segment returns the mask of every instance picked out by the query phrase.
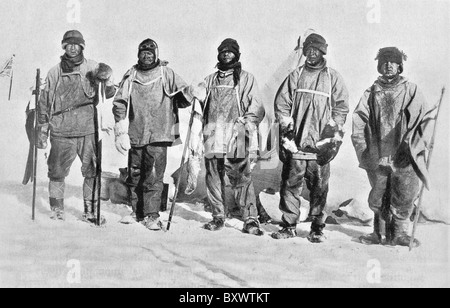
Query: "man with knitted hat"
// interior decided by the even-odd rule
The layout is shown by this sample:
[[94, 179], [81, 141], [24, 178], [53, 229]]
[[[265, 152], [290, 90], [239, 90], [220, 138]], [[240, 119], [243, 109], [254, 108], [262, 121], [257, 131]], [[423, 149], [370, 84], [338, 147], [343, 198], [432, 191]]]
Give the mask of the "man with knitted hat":
[[243, 232], [248, 234], [259, 235], [263, 234], [259, 225], [256, 198], [251, 175], [258, 153], [258, 126], [264, 116], [264, 110], [260, 101], [257, 84], [254, 76], [242, 69], [240, 47], [236, 40], [227, 37], [218, 48], [218, 70], [205, 78], [206, 90], [206, 97], [202, 101], [203, 106], [204, 128], [203, 132], [205, 156], [207, 195], [213, 214], [213, 220], [205, 225], [204, 228], [211, 231], [216, 231], [224, 228], [225, 218], [225, 175], [227, 175], [234, 191], [235, 201], [240, 208], [244, 222]]
[[[370, 88], [365, 91], [353, 115], [353, 130], [352, 139], [361, 168], [366, 170], [372, 189], [369, 196], [369, 206], [374, 212], [374, 232], [359, 238], [363, 244], [384, 244], [383, 233], [386, 237], [386, 243], [394, 245], [409, 246], [411, 239], [409, 232], [410, 220], [420, 188], [420, 165], [411, 153], [422, 152], [416, 149], [416, 145], [412, 142], [417, 125], [421, 122], [427, 110], [425, 99], [416, 84], [412, 83], [402, 76], [403, 70], [403, 63], [406, 59], [406, 55], [396, 47], [386, 47], [380, 49], [375, 60], [378, 60], [377, 70], [381, 75]], [[415, 240], [412, 246], [419, 246], [419, 241]], [[425, 132], [421, 132], [422, 138]]]
[[100, 187], [94, 183], [97, 175], [96, 157], [102, 150], [95, 137], [96, 123], [94, 117], [94, 109], [99, 99], [98, 90], [100, 82], [104, 85], [106, 98], [114, 97], [115, 90], [112, 80], [112, 69], [105, 64], [86, 59], [84, 55], [86, 44], [82, 34], [76, 30], [70, 30], [63, 35], [62, 47], [65, 52], [58, 64], [50, 70], [47, 76], [45, 89], [41, 93], [39, 103], [37, 147], [44, 150], [47, 146], [47, 140], [50, 133], [51, 151], [48, 159], [49, 195], [53, 219], [64, 220], [65, 179], [68, 175], [72, 164], [78, 155], [82, 163], [81, 171], [84, 178], [83, 189], [84, 209], [83, 220], [92, 223], [96, 222], [96, 205], [98, 193], [93, 188]]
[[190, 106], [193, 100], [190, 87], [172, 69], [168, 67], [167, 62], [159, 60], [159, 49], [157, 43], [151, 39], [146, 39], [138, 45], [138, 63], [125, 73], [114, 100], [113, 111], [116, 123], [115, 129], [116, 147], [119, 152], [128, 156], [128, 174], [126, 182], [129, 189], [129, 197], [133, 210], [132, 217], [152, 231], [160, 231], [163, 227], [159, 214], [163, 189], [164, 175], [167, 163], [167, 148], [177, 144], [180, 140], [178, 129], [179, 124], [178, 109]]
[[310, 206], [309, 219], [311, 223], [311, 230], [307, 240], [313, 243], [321, 243], [326, 239], [323, 230], [325, 226], [324, 208], [326, 206], [330, 173], [330, 163], [336, 155], [342, 142], [343, 132], [342, 128], [345, 123], [348, 112], [348, 93], [342, 77], [337, 71], [327, 66], [327, 62], [324, 57], [328, 51], [328, 46], [325, 39], [321, 35], [314, 33], [306, 37], [303, 47], [303, 52], [306, 58], [305, 64], [291, 73], [281, 85], [275, 98], [275, 113], [280, 129], [280, 158], [283, 163], [280, 209], [283, 213], [282, 220], [282, 229], [271, 236], [275, 239], [284, 239], [297, 237], [296, 227], [300, 216], [301, 194], [304, 180], [310, 192]]

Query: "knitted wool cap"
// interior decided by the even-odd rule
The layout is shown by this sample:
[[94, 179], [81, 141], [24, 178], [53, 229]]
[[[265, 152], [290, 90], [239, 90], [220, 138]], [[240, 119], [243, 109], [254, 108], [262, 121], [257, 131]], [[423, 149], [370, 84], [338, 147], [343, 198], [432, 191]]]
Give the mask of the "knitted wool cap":
[[65, 49], [68, 44], [73, 44], [80, 45], [84, 50], [85, 48], [85, 41], [82, 34], [79, 31], [75, 30], [71, 30], [69, 31], [68, 31], [64, 34], [62, 42], [62, 49]]
[[327, 54], [327, 49], [328, 45], [325, 40], [321, 35], [314, 33], [308, 36], [305, 40], [303, 44], [303, 52], [304, 56], [306, 56], [306, 52], [309, 47], [314, 47], [318, 49], [325, 55]]
[[398, 47], [386, 47], [380, 49], [375, 59], [376, 60], [378, 60], [378, 64], [377, 69], [380, 74], [382, 74], [382, 67], [385, 63], [390, 62], [396, 63], [399, 64], [399, 73], [400, 75], [403, 71], [403, 61], [406, 61], [407, 57], [405, 53], [397, 48]]

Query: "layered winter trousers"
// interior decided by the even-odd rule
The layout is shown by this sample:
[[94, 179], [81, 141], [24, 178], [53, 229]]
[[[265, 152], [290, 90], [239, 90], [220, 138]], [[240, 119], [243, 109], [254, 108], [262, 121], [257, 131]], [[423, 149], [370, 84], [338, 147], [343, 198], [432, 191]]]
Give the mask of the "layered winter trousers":
[[367, 171], [368, 176], [372, 189], [369, 195], [369, 207], [376, 213], [384, 213], [384, 204], [388, 204], [388, 211], [396, 220], [403, 221], [407, 221], [412, 215], [414, 208], [414, 201], [417, 199], [420, 188], [420, 180], [411, 164], [403, 168], [398, 168], [393, 172], [389, 172], [378, 169], [379, 170]]
[[[50, 180], [49, 189], [49, 195], [50, 199], [60, 200], [64, 199], [65, 185], [65, 178], [69, 175], [70, 169], [77, 156], [80, 158], [82, 164], [81, 171], [84, 178], [83, 189], [83, 198], [85, 202], [95, 203], [97, 199], [99, 185], [95, 185], [97, 189], [94, 193], [94, 187], [97, 171], [96, 164], [97, 160], [96, 156], [95, 135], [91, 134], [83, 137], [75, 137], [71, 138], [55, 137], [50, 137], [51, 147], [50, 154], [47, 162], [48, 166], [48, 176]], [[101, 156], [101, 143], [99, 143], [99, 153]]]
[[323, 216], [323, 211], [326, 205], [327, 197], [329, 189], [330, 165], [328, 164], [321, 166], [314, 160], [298, 160], [290, 159], [283, 164], [282, 179], [280, 194], [280, 209], [283, 214], [282, 220], [285, 225], [296, 225], [300, 217], [301, 194], [303, 187], [303, 181], [304, 179], [310, 192], [310, 210], [309, 215], [317, 225], [324, 225]]
[[164, 186], [164, 175], [167, 164], [167, 147], [160, 147], [148, 145], [143, 147], [132, 147], [129, 152], [127, 184], [129, 188], [129, 197], [134, 212], [139, 220], [143, 219], [148, 216], [155, 218], [160, 217], [159, 213], [161, 205], [161, 197]]
[[245, 158], [227, 159], [224, 154], [224, 158], [205, 158], [207, 195], [210, 204], [212, 208], [213, 216], [215, 218], [225, 219], [225, 211], [224, 207], [225, 201], [225, 175], [227, 175], [234, 191], [235, 201], [241, 210], [243, 221], [253, 220], [257, 221], [258, 214], [256, 204], [256, 197], [251, 176], [250, 163], [248, 156]]

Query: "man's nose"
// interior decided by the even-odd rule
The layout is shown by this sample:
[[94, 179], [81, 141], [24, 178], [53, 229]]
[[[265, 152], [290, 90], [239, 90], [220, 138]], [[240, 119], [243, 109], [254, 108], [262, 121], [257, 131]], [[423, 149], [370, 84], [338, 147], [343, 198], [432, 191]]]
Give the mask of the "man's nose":
[[311, 49], [308, 54], [308, 55], [313, 56], [317, 56], [317, 52], [313, 49]]

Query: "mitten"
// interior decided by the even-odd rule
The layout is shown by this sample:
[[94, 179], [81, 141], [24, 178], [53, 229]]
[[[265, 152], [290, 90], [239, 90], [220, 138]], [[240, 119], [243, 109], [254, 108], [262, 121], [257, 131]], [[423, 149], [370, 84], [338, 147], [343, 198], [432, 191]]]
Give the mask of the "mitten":
[[116, 123], [114, 128], [115, 136], [115, 144], [116, 148], [121, 154], [126, 155], [127, 151], [131, 149], [131, 145], [130, 140], [128, 133], [128, 124], [126, 120], [120, 120], [120, 121]]

